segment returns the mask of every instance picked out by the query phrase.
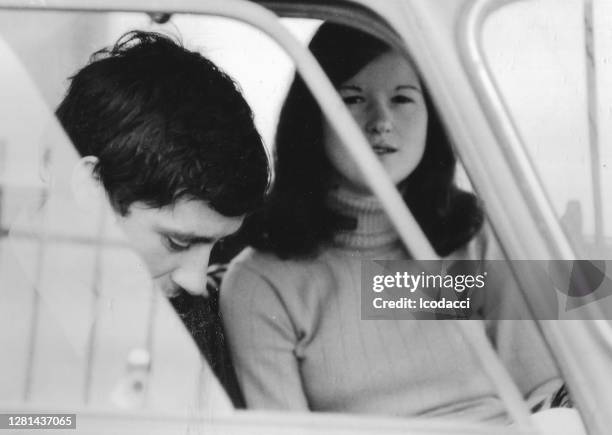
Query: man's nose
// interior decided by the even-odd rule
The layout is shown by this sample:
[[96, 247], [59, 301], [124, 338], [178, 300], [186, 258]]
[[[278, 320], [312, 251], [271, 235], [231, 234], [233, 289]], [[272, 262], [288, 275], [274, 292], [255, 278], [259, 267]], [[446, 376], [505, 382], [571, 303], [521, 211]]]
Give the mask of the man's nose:
[[181, 258], [181, 262], [175, 270], [171, 273], [171, 278], [174, 283], [192, 295], [206, 295], [206, 274], [211, 251], [213, 245], [207, 245], [197, 248], [192, 248], [192, 252], [187, 253]]
[[378, 102], [373, 102], [368, 109], [368, 118], [366, 128], [367, 132], [371, 134], [381, 134], [390, 132], [392, 128], [391, 117], [389, 109], [384, 103]]

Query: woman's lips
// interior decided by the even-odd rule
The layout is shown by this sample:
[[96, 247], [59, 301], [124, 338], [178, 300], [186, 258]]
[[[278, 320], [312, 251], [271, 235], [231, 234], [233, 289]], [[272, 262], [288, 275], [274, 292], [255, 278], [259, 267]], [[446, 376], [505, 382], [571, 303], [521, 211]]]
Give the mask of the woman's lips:
[[385, 143], [380, 143], [376, 144], [373, 144], [372, 147], [373, 151], [378, 155], [382, 155], [394, 153], [398, 151], [397, 148]]

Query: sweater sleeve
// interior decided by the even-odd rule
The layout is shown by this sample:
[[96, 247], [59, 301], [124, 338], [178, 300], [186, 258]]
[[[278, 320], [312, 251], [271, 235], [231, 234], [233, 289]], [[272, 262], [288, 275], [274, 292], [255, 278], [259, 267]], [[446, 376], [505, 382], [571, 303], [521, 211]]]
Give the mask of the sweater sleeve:
[[[563, 380], [551, 354], [534, 320], [529, 319], [519, 320], [500, 320], [508, 316], [512, 318], [513, 314], [503, 313], [504, 309], [514, 310], [514, 315], [529, 312], [519, 292], [515, 278], [511, 275], [506, 276], [502, 275], [499, 283], [492, 287], [503, 293], [493, 296], [494, 302], [505, 301], [501, 306], [496, 306], [496, 314], [488, 313], [491, 319], [490, 324], [490, 337], [500, 358], [508, 370], [524, 397], [530, 409], [535, 409], [559, 392], [563, 385]], [[480, 237], [481, 254], [478, 258], [483, 258], [489, 260], [507, 260], [490, 226], [486, 225]]]
[[302, 385], [295, 349], [298, 340], [296, 332], [281, 298], [278, 289], [268, 280], [256, 271], [240, 263], [234, 263], [227, 272], [222, 284], [220, 302], [221, 313], [238, 379], [248, 408], [261, 409], [307, 410], [308, 406]]

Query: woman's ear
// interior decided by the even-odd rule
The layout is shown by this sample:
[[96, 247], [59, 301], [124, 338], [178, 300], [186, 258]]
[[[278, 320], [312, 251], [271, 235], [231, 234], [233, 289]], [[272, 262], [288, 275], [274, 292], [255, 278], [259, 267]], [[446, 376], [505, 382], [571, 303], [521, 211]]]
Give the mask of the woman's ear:
[[77, 205], [81, 210], [88, 211], [99, 211], [100, 202], [106, 200], [105, 192], [102, 184], [94, 169], [98, 162], [98, 158], [94, 156], [85, 156], [76, 163], [73, 169], [71, 177], [71, 188], [73, 196]]

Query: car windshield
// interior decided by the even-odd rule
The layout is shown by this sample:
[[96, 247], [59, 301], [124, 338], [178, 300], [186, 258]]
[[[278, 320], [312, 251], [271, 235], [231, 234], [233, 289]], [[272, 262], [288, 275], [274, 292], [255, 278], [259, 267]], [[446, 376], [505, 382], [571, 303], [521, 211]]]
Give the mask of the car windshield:
[[[273, 154], [285, 98], [298, 80], [293, 62], [272, 38], [248, 25], [225, 18], [179, 14], [53, 12], [0, 10], [0, 255], [0, 343], [4, 350], [0, 363], [0, 404], [11, 410], [88, 409], [135, 414], [141, 411], [184, 419], [226, 416], [245, 404], [226, 352], [227, 343], [218, 312], [224, 305], [219, 290], [226, 263], [244, 246], [232, 247], [233, 238], [225, 238], [213, 248], [208, 276], [208, 299], [181, 294], [177, 297], [156, 291], [146, 255], [139, 255], [130, 245], [115, 204], [81, 178], [82, 161], [54, 113], [65, 94], [72, 75], [85, 65], [95, 51], [111, 45], [122, 35], [133, 29], [158, 31], [178, 38], [186, 48], [202, 53], [230, 75], [252, 109], [256, 127], [268, 152]], [[440, 361], [451, 363], [460, 354], [465, 367], [482, 363], [477, 347], [492, 348], [491, 343], [510, 331], [503, 326], [487, 329], [488, 336], [467, 328], [425, 329], [413, 337], [428, 358], [414, 358], [412, 344], [396, 327], [394, 344], [371, 322], [367, 331], [379, 352], [370, 352], [349, 329], [331, 329], [330, 354], [323, 349], [308, 366], [301, 348], [285, 352], [314, 382], [298, 395], [302, 402], [292, 410], [325, 409], [327, 397], [315, 389], [326, 382], [333, 394], [340, 392], [358, 409], [365, 394], [340, 391], [347, 385], [355, 388], [365, 377], [372, 386], [393, 389], [396, 377], [436, 403], [414, 405], [426, 417], [461, 416], [463, 407], [454, 396], [437, 408], [445, 391], [426, 389], [438, 379], [433, 374], [421, 384], [399, 369], [391, 353], [400, 348], [401, 362], [444, 372], [451, 379], [453, 394], [463, 391], [463, 374], [450, 365], [446, 371]], [[402, 148], [380, 133], [391, 129], [383, 122], [366, 120], [374, 108], [421, 114], [414, 127], [422, 135], [412, 141], [411, 132], [402, 131], [401, 140], [423, 146], [422, 154], [408, 158], [413, 165], [391, 181], [400, 186], [419, 163], [429, 137], [428, 120], [444, 136], [448, 134], [416, 66], [403, 48], [385, 42], [385, 48], [341, 79], [329, 78], [363, 134], [359, 137], [383, 162]], [[457, 210], [469, 210], [469, 223], [454, 215], [465, 240], [452, 240], [446, 247], [446, 221], [428, 232], [426, 241], [451, 259], [468, 251], [475, 259], [504, 257], [468, 177], [455, 157], [450, 136], [442, 137], [446, 180]], [[342, 149], [337, 119], [322, 112], [312, 100], [320, 121], [320, 135], [329, 149], [324, 151], [338, 173], [325, 180], [336, 189], [328, 195], [338, 213], [351, 207], [361, 211], [351, 195], [364, 186], [350, 155], [332, 149]], [[529, 347], [531, 361], [541, 354], [545, 360], [534, 372], [538, 382], [554, 371], [555, 379], [546, 378], [546, 394], [563, 390], [563, 381], [538, 330], [530, 324], [527, 335], [513, 337], [502, 350], [513, 361], [512, 345]], [[507, 401], [498, 397], [499, 384], [489, 383], [485, 392], [480, 382], [501, 372], [515, 391], [516, 387], [502, 366], [493, 364], [469, 386], [487, 401], [494, 401], [496, 430], [505, 431]], [[245, 328], [248, 334], [285, 327], [303, 338], [302, 317], [327, 306], [322, 299], [300, 310], [296, 320], [270, 314], [274, 322]], [[316, 19], [284, 18], [280, 20], [300, 42], [307, 46], [323, 21]], [[390, 251], [407, 258], [410, 248], [402, 245], [382, 206], [368, 195], [369, 203], [379, 213], [373, 221], [383, 223]], [[518, 387], [534, 395], [523, 404], [518, 396], [520, 415], [542, 406], [544, 394], [516, 375]], [[193, 246], [173, 233], [164, 239], [165, 247], [177, 255]], [[261, 390], [277, 388], [286, 373], [272, 364], [268, 368], [269, 382]], [[314, 179], [328, 176], [326, 165], [304, 159]], [[258, 354], [245, 342], [246, 355], [264, 356], [260, 368], [275, 360], [274, 354], [260, 349]], [[390, 98], [380, 98], [379, 88], [390, 85], [382, 77], [395, 70]], [[224, 314], [237, 325], [247, 317], [226, 307]], [[583, 208], [569, 205], [569, 222], [576, 222]], [[268, 306], [266, 298], [243, 299], [247, 306]], [[342, 66], [344, 58], [333, 58], [329, 67], [321, 54], [323, 69]], [[192, 317], [190, 309], [195, 305], [205, 310], [206, 318]], [[367, 233], [364, 238], [348, 242], [363, 243], [382, 240]], [[346, 245], [351, 263], [360, 265], [360, 257]], [[479, 407], [470, 405], [476, 420], [486, 420]], [[317, 284], [321, 274], [311, 274], [303, 285]], [[451, 200], [446, 197], [430, 208], [445, 208]], [[429, 344], [439, 340], [444, 358]], [[325, 364], [327, 378], [317, 376], [317, 370]], [[456, 338], [451, 347], [444, 344], [448, 334]], [[356, 223], [338, 221], [343, 231]], [[240, 227], [242, 216], [237, 217], [230, 232]], [[393, 159], [385, 168], [394, 177]], [[254, 286], [266, 280], [259, 277], [248, 282]], [[305, 403], [306, 393], [320, 402]], [[353, 276], [347, 277], [353, 286], [360, 281]], [[344, 321], [340, 310], [333, 319]], [[304, 100], [297, 98], [299, 114]], [[593, 241], [593, 234], [586, 236], [587, 245]], [[452, 426], [444, 421], [441, 432]], [[292, 377], [297, 384], [306, 378]]]

